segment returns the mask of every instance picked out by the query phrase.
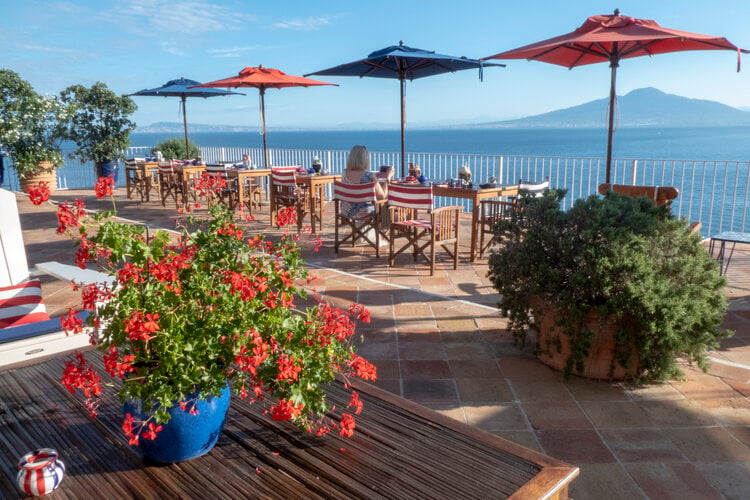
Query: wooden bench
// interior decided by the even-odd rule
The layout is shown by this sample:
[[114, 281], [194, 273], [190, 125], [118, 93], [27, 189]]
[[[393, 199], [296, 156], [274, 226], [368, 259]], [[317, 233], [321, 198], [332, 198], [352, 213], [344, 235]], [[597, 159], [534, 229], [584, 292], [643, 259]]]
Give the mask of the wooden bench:
[[[234, 397], [223, 433], [216, 447], [204, 457], [174, 465], [158, 466], [143, 463], [138, 450], [128, 445], [121, 428], [122, 408], [111, 387], [104, 388], [106, 397], [99, 409], [99, 417], [92, 420], [80, 399], [69, 394], [59, 382], [63, 367], [62, 359], [56, 358], [46, 362], [0, 372], [0, 457], [0, 498], [15, 498], [16, 460], [35, 447], [54, 447], [66, 465], [66, 476], [56, 492], [55, 498], [194, 498], [210, 496], [214, 498], [510, 498], [567, 498], [568, 486], [578, 474], [577, 468], [464, 424], [369, 385], [355, 384], [365, 405], [352, 438], [344, 438], [333, 433], [321, 438], [302, 433], [287, 422], [276, 422], [263, 413], [266, 406]], [[337, 407], [346, 407], [349, 397], [339, 381], [327, 390]], [[88, 352], [85, 356], [101, 367], [100, 353]]]

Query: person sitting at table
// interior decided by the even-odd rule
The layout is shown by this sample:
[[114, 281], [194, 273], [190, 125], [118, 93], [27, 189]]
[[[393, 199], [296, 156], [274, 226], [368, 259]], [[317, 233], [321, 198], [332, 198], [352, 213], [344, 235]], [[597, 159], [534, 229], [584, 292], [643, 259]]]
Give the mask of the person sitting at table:
[[[347, 160], [346, 167], [342, 175], [342, 181], [351, 184], [365, 184], [377, 181], [376, 173], [370, 171], [370, 155], [366, 147], [362, 145], [356, 145], [351, 149]], [[373, 203], [369, 202], [359, 203], [350, 203], [342, 202], [342, 211], [348, 218], [358, 218], [365, 217], [374, 212], [374, 208]], [[385, 199], [387, 196], [387, 182], [393, 177], [393, 169], [390, 169], [386, 176], [386, 183], [375, 182], [375, 188], [377, 199]]]

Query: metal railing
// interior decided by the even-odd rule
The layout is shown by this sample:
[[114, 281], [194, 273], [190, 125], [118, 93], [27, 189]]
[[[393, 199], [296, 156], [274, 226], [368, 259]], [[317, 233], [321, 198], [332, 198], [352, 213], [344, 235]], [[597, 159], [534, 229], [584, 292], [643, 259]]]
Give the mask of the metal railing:
[[[674, 215], [702, 223], [701, 234], [708, 236], [724, 231], [750, 232], [748, 225], [748, 198], [750, 194], [750, 162], [690, 160], [614, 159], [611, 176], [613, 183], [671, 186], [677, 187], [681, 195], [671, 204]], [[575, 200], [597, 193], [598, 185], [604, 181], [605, 160], [595, 158], [420, 153], [407, 153], [406, 161], [420, 166], [423, 174], [431, 181], [441, 181], [456, 177], [459, 167], [466, 166], [471, 170], [474, 184], [486, 183], [493, 176], [500, 185], [518, 184], [519, 180], [538, 181], [549, 178], [552, 187], [568, 189], [563, 208], [569, 208]], [[320, 157], [324, 169], [332, 173], [341, 173], [345, 167], [348, 151], [332, 150], [269, 149], [269, 160], [272, 165], [299, 165], [310, 168], [314, 156]], [[93, 166], [90, 162], [83, 164], [69, 160], [57, 172], [59, 189], [73, 189], [93, 186], [95, 179]], [[249, 154], [252, 164], [263, 165], [263, 148], [215, 147], [200, 147], [201, 155], [205, 163], [228, 162], [239, 162], [244, 154]], [[393, 165], [398, 176], [400, 172], [400, 154], [391, 152], [371, 152], [371, 162], [373, 170], [382, 165]], [[6, 173], [3, 187], [18, 189], [18, 180], [6, 161]], [[136, 147], [127, 149], [127, 157], [150, 155], [151, 147]], [[469, 210], [469, 200], [450, 200], [450, 204], [458, 204]], [[124, 183], [124, 176], [120, 176], [119, 185]]]

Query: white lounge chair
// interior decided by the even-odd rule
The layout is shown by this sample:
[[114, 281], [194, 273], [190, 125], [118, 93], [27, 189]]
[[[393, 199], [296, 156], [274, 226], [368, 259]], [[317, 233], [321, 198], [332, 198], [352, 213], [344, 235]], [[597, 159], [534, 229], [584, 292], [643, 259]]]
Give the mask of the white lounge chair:
[[[84, 270], [72, 265], [67, 265], [56, 262], [47, 262], [36, 265], [36, 271], [29, 271], [23, 239], [15, 194], [0, 188], [0, 212], [3, 216], [3, 221], [0, 225], [0, 287], [10, 287], [21, 284], [35, 274], [48, 274], [63, 280], [81, 283], [104, 282], [111, 283], [112, 279], [109, 275], [91, 270]], [[29, 361], [36, 358], [60, 353], [80, 348], [89, 345], [89, 338], [87, 334], [66, 335], [61, 326], [60, 317], [46, 320], [0, 328], [0, 368]], [[45, 312], [42, 302], [35, 310]]]

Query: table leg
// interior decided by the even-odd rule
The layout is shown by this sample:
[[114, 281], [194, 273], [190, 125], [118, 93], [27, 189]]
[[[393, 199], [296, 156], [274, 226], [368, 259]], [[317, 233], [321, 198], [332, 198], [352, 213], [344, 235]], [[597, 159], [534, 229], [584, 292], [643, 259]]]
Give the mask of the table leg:
[[479, 200], [474, 200], [472, 208], [471, 235], [470, 258], [470, 262], [475, 262], [476, 258], [477, 236], [479, 221], [479, 215], [480, 205]]
[[317, 197], [318, 195], [317, 203], [319, 207], [319, 212], [318, 219], [319, 229], [322, 231], [323, 228], [322, 223], [324, 216], [325, 187], [325, 185], [318, 186]]

